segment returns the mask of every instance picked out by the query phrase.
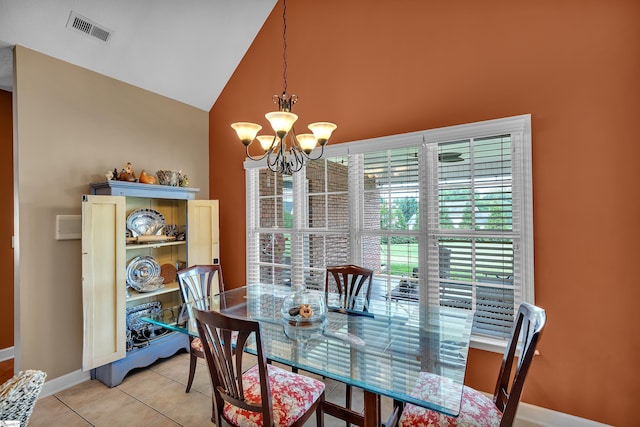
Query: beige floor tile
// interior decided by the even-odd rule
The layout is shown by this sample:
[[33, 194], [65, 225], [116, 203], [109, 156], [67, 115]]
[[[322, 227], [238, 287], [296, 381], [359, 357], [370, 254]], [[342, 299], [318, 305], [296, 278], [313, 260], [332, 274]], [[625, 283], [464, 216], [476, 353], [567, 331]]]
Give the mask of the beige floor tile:
[[147, 420], [145, 426], [150, 427], [187, 427], [187, 425], [183, 425], [176, 422], [165, 415], [161, 414], [157, 416]]
[[[325, 415], [324, 420], [324, 427], [346, 427], [346, 422], [337, 418], [327, 415]], [[315, 420], [315, 418], [314, 418], [305, 423], [305, 427], [312, 427], [316, 425]]]
[[[338, 383], [333, 388], [326, 396], [326, 400], [337, 404], [344, 405], [346, 404], [346, 387], [344, 384]], [[351, 409], [358, 412], [362, 412], [364, 405], [363, 393], [362, 390], [352, 386], [352, 398]]]
[[54, 395], [62, 402], [72, 408], [76, 409], [95, 402], [102, 401], [109, 401], [112, 397], [122, 393], [116, 389], [118, 388], [110, 388], [96, 380], [89, 380]]
[[[202, 360], [198, 360], [198, 364], [196, 368], [195, 374], [191, 390], [194, 391], [194, 390], [206, 395], [209, 396], [211, 395], [211, 385], [209, 373], [207, 363]], [[185, 376], [184, 381], [184, 385], [186, 389], [187, 376]]]
[[149, 369], [159, 373], [175, 380], [179, 380], [184, 377], [183, 381], [186, 383], [189, 370], [189, 359], [190, 355], [185, 352], [183, 353], [179, 353], [169, 358], [159, 360], [150, 367]]
[[383, 421], [387, 420], [392, 414], [394, 410], [393, 404], [393, 400], [391, 398], [383, 397], [381, 399], [381, 417]]
[[40, 426], [48, 425], [49, 423], [73, 412], [69, 407], [65, 405], [53, 395], [38, 400], [31, 415], [29, 425], [33, 426], [42, 425]]
[[343, 384], [337, 381], [330, 379], [326, 378], [323, 380], [325, 384], [325, 395], [328, 396], [332, 393], [335, 388], [339, 386], [344, 387]]
[[151, 394], [155, 394], [159, 391], [161, 391], [177, 384], [176, 382], [155, 371], [149, 370], [141, 370], [139, 371], [128, 375], [121, 384], [117, 386], [118, 389], [145, 402], [145, 398]]
[[164, 420], [164, 416], [152, 408], [123, 392], [116, 390], [118, 392], [109, 395], [108, 399], [99, 399], [88, 404], [75, 408], [76, 412], [95, 426], [127, 426], [132, 427], [154, 425]]
[[192, 401], [197, 400], [203, 397], [210, 401], [210, 397], [202, 394], [192, 389], [190, 393], [185, 393], [183, 384], [172, 382], [160, 388], [158, 388], [153, 392], [142, 395], [131, 395], [134, 397], [149, 406], [163, 413], [167, 414], [168, 410], [176, 406], [184, 405], [188, 404]]
[[182, 397], [175, 400], [173, 406], [163, 411], [164, 414], [184, 426], [194, 426], [210, 424], [213, 426], [210, 420], [212, 416], [212, 401], [210, 396], [206, 396], [197, 392], [184, 393], [182, 390]]
[[47, 417], [35, 419], [30, 419], [28, 426], [31, 427], [91, 427], [92, 425], [88, 421], [84, 419], [73, 411], [69, 410], [63, 415], [57, 418], [49, 419]]
[[206, 420], [205, 420], [201, 423], [192, 427], [216, 427], [216, 424], [210, 420], [208, 419]]

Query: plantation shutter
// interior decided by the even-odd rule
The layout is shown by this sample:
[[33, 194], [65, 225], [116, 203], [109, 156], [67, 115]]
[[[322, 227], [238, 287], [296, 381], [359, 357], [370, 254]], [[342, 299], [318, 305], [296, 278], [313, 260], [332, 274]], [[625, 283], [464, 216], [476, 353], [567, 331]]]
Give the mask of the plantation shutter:
[[523, 299], [520, 290], [521, 276], [515, 262], [520, 238], [513, 224], [519, 222], [518, 209], [514, 207], [512, 154], [515, 150], [511, 133], [499, 135], [430, 144], [428, 151], [428, 163], [432, 166], [433, 174], [427, 185], [427, 203], [430, 207], [427, 233], [428, 247], [429, 295], [431, 301], [439, 301], [440, 305], [475, 310], [473, 333], [502, 339], [509, 336], [515, 309]]
[[344, 156], [328, 158], [307, 162], [303, 173], [304, 180], [301, 184], [300, 191], [301, 195], [299, 209], [301, 222], [297, 228], [301, 231], [300, 261], [304, 274], [304, 282], [308, 288], [324, 290], [326, 266], [346, 264], [351, 263], [350, 248], [349, 164], [348, 158]]
[[515, 311], [522, 301], [533, 302], [533, 240], [530, 115], [507, 118], [378, 138], [326, 147], [323, 158], [306, 163], [302, 171], [287, 176], [268, 171], [265, 162], [245, 161], [247, 193], [247, 281], [281, 284], [303, 283], [310, 288], [323, 289], [326, 266], [352, 263], [374, 269], [373, 298], [400, 300], [410, 321], [419, 321], [424, 308], [431, 304], [475, 310], [473, 342], [491, 344], [505, 340], [509, 333]]
[[274, 173], [265, 168], [259, 169], [247, 169], [247, 277], [248, 283], [258, 283], [291, 284], [291, 255], [293, 216], [293, 181], [292, 176]]
[[361, 197], [360, 222], [360, 264], [375, 271], [376, 290], [379, 296], [389, 297], [391, 293], [402, 281], [406, 281], [407, 289], [411, 288], [416, 301], [419, 294], [419, 265], [418, 242], [420, 234], [420, 166], [419, 161], [420, 139], [414, 138], [412, 146], [361, 153], [362, 167], [358, 171]]
[[246, 271], [247, 283], [256, 283], [260, 282], [259, 265], [259, 253], [258, 236], [254, 231], [259, 223], [259, 199], [258, 195], [259, 183], [258, 179], [259, 175], [259, 169], [255, 168], [246, 169], [245, 175], [246, 195]]

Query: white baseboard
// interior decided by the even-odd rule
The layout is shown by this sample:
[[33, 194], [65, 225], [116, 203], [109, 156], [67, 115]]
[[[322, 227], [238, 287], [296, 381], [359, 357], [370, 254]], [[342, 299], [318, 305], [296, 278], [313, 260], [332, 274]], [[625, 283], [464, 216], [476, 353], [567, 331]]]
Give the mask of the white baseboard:
[[5, 349], [0, 349], [0, 361], [4, 361], [6, 360], [13, 359], [14, 357], [14, 347], [12, 346], [13, 347], [3, 348]]
[[51, 380], [46, 380], [39, 398], [42, 398], [56, 393], [88, 380], [91, 379], [90, 372], [85, 372], [78, 370]]
[[[40, 392], [39, 399], [56, 393], [88, 380], [91, 379], [90, 372], [83, 372], [79, 370], [51, 380], [46, 380], [41, 393]], [[10, 347], [8, 348], [0, 349], [0, 361], [10, 360], [14, 358], [14, 347]]]
[[[519, 402], [514, 425], [516, 427], [605, 427], [614, 427], [609, 425], [545, 408], [522, 402]], [[489, 399], [493, 398], [492, 394], [483, 392]]]
[[612, 427], [607, 424], [597, 422], [583, 418], [537, 406], [520, 402], [517, 410], [515, 426], [519, 425], [529, 427], [554, 427], [558, 426], [567, 427]]

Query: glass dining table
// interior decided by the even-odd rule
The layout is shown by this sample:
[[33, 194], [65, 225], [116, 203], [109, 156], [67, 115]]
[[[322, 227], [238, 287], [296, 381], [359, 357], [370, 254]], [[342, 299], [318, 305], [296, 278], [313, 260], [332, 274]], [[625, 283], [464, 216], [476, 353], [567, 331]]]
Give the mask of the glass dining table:
[[[362, 414], [331, 402], [325, 402], [324, 412], [356, 425], [370, 427], [381, 425], [379, 396], [387, 396], [399, 404], [410, 403], [455, 416], [459, 415], [473, 316], [471, 311], [448, 307], [420, 305], [413, 301], [371, 300], [366, 313], [332, 309], [333, 295], [327, 295], [328, 312], [321, 331], [306, 337], [304, 333], [296, 334], [281, 316], [282, 300], [293, 292], [291, 287], [267, 284], [251, 284], [211, 296], [209, 301], [197, 301], [200, 307], [205, 306], [231, 316], [259, 321], [265, 354], [270, 360], [360, 388], [364, 391], [364, 410]], [[197, 336], [195, 321], [189, 316], [191, 303], [165, 309], [158, 314], [142, 319], [170, 330]], [[418, 393], [416, 388], [421, 372], [437, 374], [442, 380], [442, 387], [432, 387], [429, 395]], [[256, 350], [250, 345], [244, 350], [253, 354]]]

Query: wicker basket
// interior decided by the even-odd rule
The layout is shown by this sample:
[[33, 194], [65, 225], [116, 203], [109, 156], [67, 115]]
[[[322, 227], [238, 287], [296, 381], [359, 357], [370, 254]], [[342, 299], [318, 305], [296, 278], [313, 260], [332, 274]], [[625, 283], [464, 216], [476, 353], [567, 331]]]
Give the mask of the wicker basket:
[[16, 420], [20, 422], [20, 426], [26, 427], [35, 406], [36, 401], [41, 391], [45, 381], [46, 373], [35, 370], [28, 370], [26, 371], [21, 371], [12, 378], [0, 386], [0, 420]]

